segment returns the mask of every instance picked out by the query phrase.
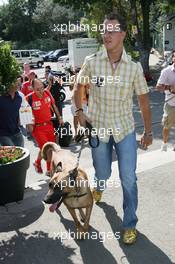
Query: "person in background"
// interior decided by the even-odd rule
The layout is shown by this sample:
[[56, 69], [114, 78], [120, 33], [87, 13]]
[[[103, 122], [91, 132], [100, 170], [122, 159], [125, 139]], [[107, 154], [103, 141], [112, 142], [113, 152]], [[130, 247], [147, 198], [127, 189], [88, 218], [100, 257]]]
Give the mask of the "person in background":
[[29, 139], [31, 136], [29, 132], [28, 130], [27, 132], [26, 126], [27, 124], [31, 124], [31, 122], [33, 119], [32, 114], [32, 110], [27, 100], [26, 99], [25, 95], [21, 92], [21, 88], [23, 81], [23, 77], [21, 76], [19, 76], [17, 80], [17, 82], [18, 92], [22, 99], [21, 108], [20, 106], [19, 113], [20, 129], [23, 135]]
[[64, 103], [60, 102], [60, 97], [59, 95], [61, 87], [61, 82], [59, 78], [55, 78], [52, 74], [49, 74], [48, 80], [48, 84], [47, 88], [51, 93], [55, 101], [55, 103], [62, 117], [63, 113], [63, 104]]
[[34, 80], [36, 76], [35, 71], [34, 73], [33, 71], [29, 73], [28, 77], [28, 81], [24, 82], [22, 85], [21, 92], [26, 96], [33, 91], [32, 85], [32, 81]]
[[[163, 138], [163, 142], [161, 146], [161, 151], [167, 151], [169, 134], [170, 129], [174, 126], [175, 126], [175, 50], [173, 50], [172, 55], [172, 65], [167, 66], [166, 68], [162, 70], [159, 78], [157, 84], [156, 89], [160, 91], [164, 91], [165, 92], [165, 96], [164, 111], [162, 120], [163, 128], [163, 133], [162, 131]], [[175, 146], [174, 144], [173, 149], [175, 152]]]
[[[44, 86], [41, 80], [37, 79], [33, 79], [32, 84], [33, 92], [26, 97], [27, 100], [32, 108], [33, 115], [34, 119], [34, 124], [28, 125], [28, 128], [32, 134], [32, 135], [36, 141], [40, 149], [38, 156], [35, 162], [34, 163], [35, 168], [38, 173], [43, 173], [43, 171], [41, 165], [41, 161], [42, 159], [41, 154], [41, 150], [44, 144], [49, 141], [54, 142], [56, 141], [56, 139], [53, 125], [51, 121], [51, 108], [52, 108], [56, 115], [59, 121], [60, 125], [64, 124], [64, 123], [60, 114], [55, 104], [55, 101], [50, 92], [46, 89], [44, 89]], [[47, 170], [46, 175], [50, 176], [50, 162], [47, 162]]]
[[45, 80], [44, 84], [47, 88], [47, 86], [49, 82], [49, 77], [52, 76], [52, 71], [50, 65], [46, 65], [48, 66], [45, 66]]
[[18, 91], [19, 86], [18, 85], [19, 80], [17, 80], [15, 84], [11, 86], [7, 94], [3, 95], [0, 95], [0, 114], [1, 112], [0, 119], [0, 145], [3, 146], [19, 146], [23, 147], [24, 145], [24, 140], [21, 132], [20, 129], [19, 110], [21, 106], [22, 102], [22, 98]]
[[26, 63], [26, 61], [23, 65], [23, 76], [28, 76], [30, 73], [30, 67], [29, 63]]

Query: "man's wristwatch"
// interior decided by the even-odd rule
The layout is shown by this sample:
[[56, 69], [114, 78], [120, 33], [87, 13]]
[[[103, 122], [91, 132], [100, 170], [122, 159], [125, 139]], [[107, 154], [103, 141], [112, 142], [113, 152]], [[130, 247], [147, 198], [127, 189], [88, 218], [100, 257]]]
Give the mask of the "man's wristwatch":
[[83, 108], [77, 108], [79, 109], [75, 110], [75, 115], [77, 116], [82, 113], [83, 113]]
[[81, 111], [83, 112], [83, 108], [79, 108], [75, 110], [75, 113], [77, 113]]

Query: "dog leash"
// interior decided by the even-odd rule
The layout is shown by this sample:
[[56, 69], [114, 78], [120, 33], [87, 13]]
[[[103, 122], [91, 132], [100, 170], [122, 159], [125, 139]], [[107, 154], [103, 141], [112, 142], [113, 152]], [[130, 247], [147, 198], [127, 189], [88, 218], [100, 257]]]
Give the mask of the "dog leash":
[[77, 158], [76, 168], [75, 166], [76, 170], [77, 169], [79, 165], [80, 158], [83, 147], [84, 143], [84, 138], [82, 138], [81, 143], [81, 144]]
[[[86, 120], [86, 125], [85, 130], [87, 127], [88, 131], [88, 134], [85, 134], [87, 133], [82, 130], [84, 129], [79, 129], [78, 134], [75, 139], [75, 141], [78, 143], [79, 142], [87, 135], [89, 140], [89, 144], [91, 148], [95, 148], [99, 146], [99, 139], [98, 135], [94, 135], [96, 136], [92, 137], [93, 130], [92, 132], [93, 128], [92, 125], [87, 121]], [[95, 146], [92, 142], [93, 137], [95, 140], [96, 138], [96, 143]]]
[[[81, 141], [81, 144], [77, 158], [77, 161], [75, 169], [76, 171], [79, 165], [79, 162], [80, 158], [84, 143], [84, 139], [85, 133], [83, 133], [80, 129], [79, 132], [76, 138], [76, 141], [77, 143]], [[95, 136], [96, 140], [96, 145], [93, 145], [92, 142], [92, 129], [93, 129], [92, 125], [88, 122], [86, 120], [86, 128], [88, 128], [89, 134], [88, 132], [89, 144], [91, 148], [95, 148], [99, 146], [99, 139], [98, 135]]]

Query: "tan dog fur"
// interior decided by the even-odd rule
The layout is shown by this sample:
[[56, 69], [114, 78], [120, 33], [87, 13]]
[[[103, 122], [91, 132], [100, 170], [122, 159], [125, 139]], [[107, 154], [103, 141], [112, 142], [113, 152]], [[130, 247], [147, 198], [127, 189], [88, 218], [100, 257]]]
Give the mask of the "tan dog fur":
[[[93, 199], [91, 191], [89, 186], [87, 174], [83, 170], [79, 169], [76, 178], [74, 186], [70, 186], [70, 171], [74, 169], [76, 164], [76, 159], [75, 155], [71, 154], [71, 153], [64, 150], [59, 149], [59, 148], [55, 143], [49, 142], [43, 146], [42, 153], [42, 157], [46, 160], [51, 161], [52, 171], [52, 176], [50, 182], [50, 186], [54, 186], [56, 184], [62, 184], [62, 189], [64, 193], [67, 193], [67, 195], [63, 201], [70, 213], [74, 221], [76, 227], [77, 233], [77, 239], [84, 239], [89, 229], [89, 224], [93, 203]], [[54, 170], [60, 161], [62, 165], [62, 170], [54, 174]], [[81, 219], [84, 223], [83, 227], [81, 224], [76, 214], [75, 208], [79, 210], [81, 217]], [[48, 198], [54, 188], [49, 187], [49, 192], [46, 194]], [[74, 197], [78, 195], [77, 194], [81, 197]], [[83, 208], [86, 208], [84, 213]]]

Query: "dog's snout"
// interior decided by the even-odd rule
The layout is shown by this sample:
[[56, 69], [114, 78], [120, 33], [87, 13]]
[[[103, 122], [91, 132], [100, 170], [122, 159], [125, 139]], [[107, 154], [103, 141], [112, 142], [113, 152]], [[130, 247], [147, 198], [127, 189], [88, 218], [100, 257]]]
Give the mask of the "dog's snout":
[[51, 198], [49, 195], [46, 195], [43, 200], [44, 202], [44, 203], [48, 204], [52, 203]]
[[44, 200], [44, 203], [48, 204], [49, 202], [47, 198], [44, 198], [43, 202]]

